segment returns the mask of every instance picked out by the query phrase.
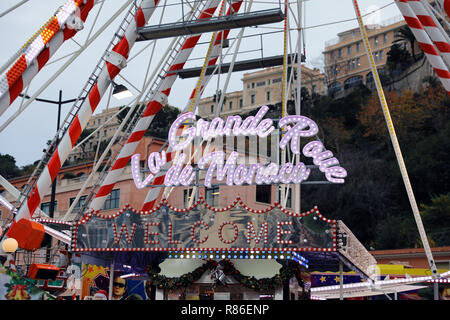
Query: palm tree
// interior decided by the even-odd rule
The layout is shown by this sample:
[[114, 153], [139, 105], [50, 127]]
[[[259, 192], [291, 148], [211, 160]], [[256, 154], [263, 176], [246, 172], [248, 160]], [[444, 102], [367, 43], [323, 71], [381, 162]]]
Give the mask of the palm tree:
[[402, 42], [405, 41], [409, 43], [411, 48], [411, 54], [414, 61], [416, 60], [415, 53], [415, 45], [416, 39], [410, 28], [406, 25], [398, 29], [398, 33], [395, 36], [394, 43], [398, 42]]

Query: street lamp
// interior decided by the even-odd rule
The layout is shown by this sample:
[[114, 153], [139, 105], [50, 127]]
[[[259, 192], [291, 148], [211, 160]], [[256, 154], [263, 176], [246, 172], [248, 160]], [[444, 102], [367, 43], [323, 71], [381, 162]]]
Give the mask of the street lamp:
[[[57, 132], [59, 131], [60, 127], [61, 107], [63, 104], [70, 103], [77, 101], [77, 99], [62, 100], [62, 90], [59, 90], [59, 98], [57, 101], [45, 99], [37, 98], [35, 98], [36, 101], [48, 103], [53, 104], [57, 104], [58, 106], [57, 127]], [[56, 186], [57, 180], [56, 177], [52, 183], [51, 194], [51, 198], [49, 210], [49, 217], [52, 218], [54, 217], [55, 206], [55, 202]], [[20, 94], [20, 96], [29, 99], [31, 98], [27, 95]], [[84, 100], [84, 97], [80, 99]]]
[[113, 92], [112, 94], [115, 99], [120, 100], [134, 96], [133, 95], [133, 93], [125, 86], [121, 84], [117, 84], [114, 82], [112, 82], [112, 83], [114, 87]]

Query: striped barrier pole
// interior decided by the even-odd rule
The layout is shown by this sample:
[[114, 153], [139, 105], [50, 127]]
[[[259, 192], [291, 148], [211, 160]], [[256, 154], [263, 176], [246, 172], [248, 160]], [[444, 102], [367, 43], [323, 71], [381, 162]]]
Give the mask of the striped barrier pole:
[[414, 35], [427, 58], [441, 82], [445, 90], [450, 94], [450, 73], [447, 68], [437, 49], [436, 48], [428, 35], [425, 31], [419, 19], [409, 5], [407, 0], [394, 0], [405, 19], [405, 20]]
[[80, 0], [71, 0], [65, 3], [52, 18], [47, 23], [36, 37], [24, 45], [25, 49], [24, 52], [6, 73], [0, 79], [0, 116], [2, 115], [37, 74], [65, 41], [71, 38], [79, 31], [73, 27], [64, 26], [69, 18], [74, 15], [78, 8], [80, 11], [80, 19], [84, 23], [89, 13], [93, 6], [95, 1], [91, 0], [84, 1]]
[[434, 16], [430, 15], [433, 14], [428, 12], [420, 0], [408, 0], [408, 3], [412, 11], [414, 12], [422, 26], [422, 27], [429, 36], [433, 43], [435, 47], [440, 53], [447, 65], [450, 65], [450, 45], [448, 40], [441, 31], [435, 21], [437, 21]]
[[14, 222], [16, 222], [23, 218], [30, 219], [32, 215], [49, 189], [52, 182], [75, 145], [75, 144], [86, 125], [115, 76], [121, 71], [128, 57], [129, 52], [136, 40], [137, 35], [136, 29], [145, 25], [147, 20], [154, 12], [159, 0], [143, 0], [137, 10], [135, 17], [127, 27], [122, 38], [114, 47], [111, 53], [117, 59], [113, 62], [106, 61], [97, 81], [93, 86], [87, 97], [83, 102], [78, 113], [61, 139], [56, 150], [36, 182], [36, 184], [25, 203], [21, 206]]
[[11, 254], [7, 254], [7, 262], [8, 260], [10, 270], [11, 270], [17, 273], [17, 268], [15, 262], [14, 256]]
[[[170, 67], [152, 99], [146, 106], [140, 118], [133, 129], [126, 143], [120, 151], [117, 158], [102, 183], [98, 191], [89, 206], [89, 210], [97, 211], [101, 209], [105, 200], [112, 190], [115, 184], [119, 178], [124, 168], [128, 163], [141, 140], [154, 118], [156, 114], [166, 103], [172, 87], [177, 77], [177, 71], [181, 70], [192, 52], [199, 39], [201, 34], [188, 37], [184, 42], [180, 50], [177, 54], [173, 63]], [[218, 4], [220, 0], [208, 0], [197, 20], [211, 18], [217, 8]]]
[[[224, 30], [223, 32], [219, 32], [215, 40], [207, 63], [207, 67], [214, 66], [219, 58], [222, 49], [221, 45], [222, 41], [228, 38], [230, 30]], [[166, 152], [167, 158], [167, 162], [157, 174], [153, 180], [152, 185], [160, 185], [164, 183], [166, 172], [171, 167], [176, 156], [176, 152], [169, 146]], [[197, 96], [201, 96], [206, 85], [213, 75], [209, 75], [201, 78], [196, 88], [192, 92], [187, 105], [182, 113], [192, 111], [195, 107], [195, 103]], [[153, 208], [156, 203], [158, 198], [164, 189], [157, 187], [150, 187], [143, 204], [142, 209], [143, 211], [147, 211]], [[232, 1], [232, 3], [226, 14], [229, 15], [238, 12], [242, 4], [242, 0]], [[177, 135], [181, 136], [184, 126], [181, 126], [177, 131]]]

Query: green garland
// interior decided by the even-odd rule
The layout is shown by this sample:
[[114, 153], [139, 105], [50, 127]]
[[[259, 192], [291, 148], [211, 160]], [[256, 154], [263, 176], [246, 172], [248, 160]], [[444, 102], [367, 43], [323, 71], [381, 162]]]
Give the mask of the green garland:
[[[272, 290], [280, 286], [294, 276], [295, 276], [300, 286], [303, 286], [303, 281], [301, 278], [301, 267], [295, 262], [291, 261], [287, 261], [286, 265], [279, 269], [279, 274], [269, 278], [258, 279], [253, 276], [247, 276], [243, 275], [236, 269], [231, 261], [223, 259], [225, 276], [230, 276], [243, 286], [258, 291], [265, 291]], [[147, 270], [151, 284], [160, 289], [168, 289], [170, 290], [182, 288], [186, 288], [194, 282], [200, 279], [204, 272], [217, 268], [218, 262], [209, 259], [206, 263], [192, 271], [181, 276], [172, 278], [156, 273], [154, 269], [148, 268]]]

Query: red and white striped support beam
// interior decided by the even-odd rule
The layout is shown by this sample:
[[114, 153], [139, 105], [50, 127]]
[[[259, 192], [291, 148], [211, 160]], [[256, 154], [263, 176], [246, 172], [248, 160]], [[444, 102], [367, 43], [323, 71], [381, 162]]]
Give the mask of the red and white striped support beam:
[[448, 17], [450, 17], [450, 0], [444, 0], [444, 9]]
[[394, 0], [415, 37], [426, 56], [428, 60], [442, 84], [447, 93], [450, 94], [450, 73], [448, 69], [433, 42], [428, 35], [423, 26], [420, 19], [416, 15], [409, 4], [410, 2], [414, 2], [416, 1], [402, 0]]
[[[24, 52], [7, 72], [0, 79], [0, 114], [1, 116], [15, 100], [23, 90], [40, 71], [43, 67], [65, 41], [73, 37], [78, 32], [77, 28], [67, 26], [66, 22], [74, 16], [78, 17], [84, 24], [90, 11], [94, 5], [95, 0], [70, 0], [65, 3], [49, 21], [37, 37], [27, 45]], [[81, 16], [75, 14], [79, 10]]]
[[[188, 37], [184, 42], [180, 50], [177, 54], [173, 63], [159, 86], [152, 100], [148, 104], [134, 128], [126, 143], [122, 148], [117, 158], [101, 185], [93, 200], [91, 201], [89, 209], [96, 211], [101, 209], [105, 200], [112, 190], [123, 170], [130, 160], [138, 145], [155, 116], [166, 103], [172, 87], [178, 76], [177, 71], [181, 70], [198, 42], [201, 35], [199, 34]], [[220, 0], [208, 0], [197, 20], [204, 19], [210, 19], [216, 10]]]
[[117, 65], [107, 61], [100, 74], [96, 83], [92, 88], [88, 96], [83, 102], [77, 115], [62, 138], [55, 152], [39, 177], [34, 188], [26, 201], [20, 208], [15, 220], [18, 221], [23, 218], [30, 219], [34, 212], [49, 189], [58, 172], [72, 150], [81, 133], [98, 105], [102, 97], [110, 85], [112, 80], [121, 70], [124, 66], [129, 54], [130, 50], [134, 44], [137, 36], [136, 29], [145, 25], [146, 22], [153, 13], [159, 0], [143, 0], [136, 13], [135, 19], [130, 22], [126, 29], [123, 38], [113, 47], [112, 52], [116, 58]]
[[[207, 63], [208, 67], [215, 65], [222, 50], [221, 44], [223, 37], [224, 41], [228, 37], [230, 30], [224, 30], [223, 32], [219, 32], [211, 49], [210, 57]], [[176, 152], [169, 147], [166, 152], [167, 156], [167, 161], [163, 168], [156, 175], [151, 185], [159, 185], [163, 184], [167, 170], [171, 167], [175, 158]], [[147, 194], [142, 207], [142, 210], [146, 211], [153, 208], [158, 198], [164, 189], [157, 187], [151, 187]], [[197, 93], [200, 98], [206, 85], [213, 75], [209, 75], [202, 78], [199, 88], [199, 93], [196, 92], [197, 88], [194, 88], [189, 99], [188, 103], [183, 112], [188, 112], [193, 101], [197, 97]], [[230, 15], [238, 12], [242, 4], [242, 0], [234, 0], [227, 12], [226, 15]], [[181, 134], [184, 127], [178, 129], [177, 135]]]
[[450, 45], [444, 34], [441, 31], [436, 23], [437, 19], [428, 12], [420, 0], [408, 0], [408, 4], [419, 20], [423, 28], [430, 38], [444, 60], [448, 66], [450, 64]]

